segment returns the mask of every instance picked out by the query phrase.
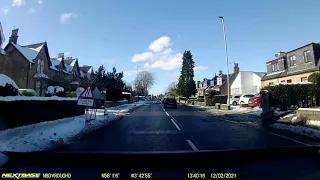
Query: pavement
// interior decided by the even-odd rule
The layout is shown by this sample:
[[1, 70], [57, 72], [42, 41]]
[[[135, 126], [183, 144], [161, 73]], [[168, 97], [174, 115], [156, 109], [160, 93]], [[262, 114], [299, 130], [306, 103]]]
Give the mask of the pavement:
[[59, 151], [92, 152], [131, 152], [154, 151], [186, 151], [211, 150], [255, 149], [272, 147], [295, 146], [306, 146], [308, 144], [270, 132], [251, 126], [227, 120], [220, 116], [208, 115], [202, 110], [198, 108], [187, 106], [178, 106], [178, 108], [164, 108], [159, 104], [150, 104], [141, 108], [118, 120], [112, 122], [107, 126], [100, 129], [89, 134], [80, 140], [72, 143], [58, 150]]

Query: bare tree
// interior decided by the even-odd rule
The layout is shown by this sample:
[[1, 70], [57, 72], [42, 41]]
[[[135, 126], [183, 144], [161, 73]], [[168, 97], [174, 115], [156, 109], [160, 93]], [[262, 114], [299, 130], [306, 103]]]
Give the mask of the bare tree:
[[177, 92], [177, 82], [174, 82], [170, 83], [167, 89], [166, 94], [169, 96], [173, 96], [174, 97], [178, 95]]
[[135, 89], [139, 94], [144, 95], [148, 95], [148, 89], [149, 89], [154, 85], [155, 81], [155, 76], [152, 72], [146, 71], [141, 71], [143, 72], [139, 72], [136, 78], [133, 83], [135, 85]]

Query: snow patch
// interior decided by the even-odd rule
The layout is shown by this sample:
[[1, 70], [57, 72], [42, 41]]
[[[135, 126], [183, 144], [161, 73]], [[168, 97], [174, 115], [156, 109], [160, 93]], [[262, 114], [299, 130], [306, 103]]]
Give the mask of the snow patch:
[[0, 97], [0, 101], [8, 101], [6, 102], [11, 101], [46, 101], [50, 100], [63, 101], [76, 101], [79, 99], [77, 98], [58, 97], [56, 96], [49, 97], [45, 97], [29, 96], [8, 96], [4, 97]]
[[0, 86], [4, 87], [7, 85], [5, 84], [10, 84], [15, 88], [18, 90], [19, 88], [13, 80], [9, 77], [3, 74], [0, 74]]
[[297, 134], [306, 136], [307, 137], [317, 140], [320, 140], [320, 130], [315, 129], [307, 127], [306, 127], [299, 125], [287, 125], [276, 123], [272, 125], [271, 126], [278, 129], [290, 131]]
[[21, 52], [21, 55], [22, 53], [24, 57], [25, 55], [25, 57], [29, 62], [34, 63], [34, 61], [33, 60], [38, 56], [39, 52], [35, 50], [25, 47], [23, 47], [19, 45], [12, 43], [11, 43], [17, 50]]
[[306, 123], [308, 125], [315, 126], [316, 127], [320, 127], [320, 121], [318, 120], [307, 120]]
[[49, 94], [55, 94], [59, 92], [64, 92], [64, 88], [59, 86], [48, 86], [47, 90], [47, 94], [51, 93]]
[[295, 116], [295, 114], [288, 114], [280, 118], [281, 119], [287, 118]]
[[4, 55], [7, 53], [2, 49], [0, 49], [0, 53]]
[[44, 78], [49, 79], [49, 78], [46, 74], [40, 73], [38, 73], [34, 75], [34, 78]]

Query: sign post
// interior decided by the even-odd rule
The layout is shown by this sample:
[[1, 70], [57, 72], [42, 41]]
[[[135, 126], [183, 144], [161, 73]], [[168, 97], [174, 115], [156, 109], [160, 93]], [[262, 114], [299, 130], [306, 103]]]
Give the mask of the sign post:
[[92, 114], [97, 112], [93, 109], [92, 108], [90, 113], [90, 107], [93, 107], [94, 103], [94, 97], [93, 92], [91, 86], [88, 86], [80, 95], [78, 99], [78, 105], [86, 106], [86, 111], [85, 109], [86, 117], [86, 124], [87, 124], [93, 120], [95, 119], [95, 114], [92, 118]]
[[104, 116], [107, 116], [108, 114], [107, 109], [106, 96], [106, 90], [103, 91], [104, 95]]

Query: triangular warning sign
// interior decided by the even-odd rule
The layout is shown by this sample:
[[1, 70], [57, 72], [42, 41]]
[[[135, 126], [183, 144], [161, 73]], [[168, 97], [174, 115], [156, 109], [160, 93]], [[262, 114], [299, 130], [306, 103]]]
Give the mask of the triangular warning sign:
[[79, 97], [79, 99], [94, 99], [94, 97], [93, 92], [91, 87], [90, 86], [88, 87], [83, 91]]

